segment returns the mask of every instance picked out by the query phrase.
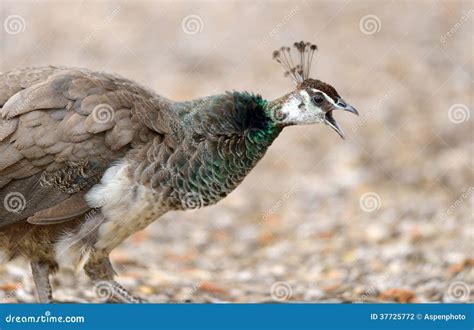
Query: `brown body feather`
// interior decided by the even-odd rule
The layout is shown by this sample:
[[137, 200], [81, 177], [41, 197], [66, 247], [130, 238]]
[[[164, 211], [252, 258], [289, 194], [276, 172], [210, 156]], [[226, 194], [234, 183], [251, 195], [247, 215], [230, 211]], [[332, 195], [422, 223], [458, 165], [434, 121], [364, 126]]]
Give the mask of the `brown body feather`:
[[[19, 212], [13, 212], [5, 208], [0, 208], [0, 228], [32, 216], [31, 221], [37, 224], [67, 220], [89, 210], [81, 197], [75, 198], [75, 194], [82, 193], [97, 183], [110, 164], [124, 155], [132, 143], [143, 144], [160, 132], [160, 127], [153, 126], [154, 113], [147, 108], [160, 103], [166, 104], [166, 100], [127, 80], [112, 75], [92, 73], [86, 70], [54, 68], [27, 69], [0, 75], [0, 155], [0, 198], [3, 202], [13, 192], [24, 198], [24, 208]], [[168, 124], [162, 123], [161, 129], [168, 130]], [[61, 207], [57, 207], [57, 203], [63, 203]]]

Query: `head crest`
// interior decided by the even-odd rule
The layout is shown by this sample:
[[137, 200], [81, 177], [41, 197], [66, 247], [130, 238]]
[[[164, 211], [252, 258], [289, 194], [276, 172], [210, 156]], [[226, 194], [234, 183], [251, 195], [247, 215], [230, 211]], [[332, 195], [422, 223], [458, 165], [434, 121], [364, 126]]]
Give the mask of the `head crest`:
[[295, 65], [291, 53], [291, 47], [283, 47], [273, 52], [273, 57], [276, 61], [282, 65], [285, 70], [285, 76], [291, 76], [295, 83], [300, 83], [309, 78], [313, 56], [315, 51], [317, 50], [317, 46], [308, 42], [301, 41], [299, 42], [295, 42], [293, 45], [297, 52], [297, 57], [299, 57], [299, 63]]

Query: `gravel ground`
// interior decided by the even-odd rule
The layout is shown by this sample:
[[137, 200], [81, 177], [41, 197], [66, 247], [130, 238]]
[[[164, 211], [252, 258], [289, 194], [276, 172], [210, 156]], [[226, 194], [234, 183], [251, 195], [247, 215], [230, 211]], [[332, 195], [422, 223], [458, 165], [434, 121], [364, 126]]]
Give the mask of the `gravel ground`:
[[[473, 210], [474, 183], [472, 97], [473, 68], [472, 47], [473, 15], [472, 2], [322, 2], [255, 2], [215, 3], [103, 2], [40, 2], [24, 3], [0, 1], [0, 18], [3, 23], [13, 15], [21, 16], [19, 33], [0, 31], [0, 72], [19, 67], [52, 64], [85, 67], [119, 73], [138, 81], [173, 99], [188, 99], [234, 89], [260, 92], [271, 100], [292, 88], [270, 56], [273, 49], [303, 38], [317, 43], [320, 48], [312, 75], [333, 84], [347, 101], [360, 109], [360, 118], [340, 112], [335, 115], [347, 134], [345, 142], [324, 125], [287, 128], [240, 187], [218, 205], [195, 211], [170, 213], [117, 248], [111, 255], [121, 284], [153, 302], [467, 302], [474, 301]], [[35, 302], [32, 281], [26, 261], [20, 259], [0, 264], [0, 302]], [[55, 298], [67, 302], [101, 302], [84, 274], [62, 269], [54, 278]], [[198, 28], [186, 25], [190, 14]]]

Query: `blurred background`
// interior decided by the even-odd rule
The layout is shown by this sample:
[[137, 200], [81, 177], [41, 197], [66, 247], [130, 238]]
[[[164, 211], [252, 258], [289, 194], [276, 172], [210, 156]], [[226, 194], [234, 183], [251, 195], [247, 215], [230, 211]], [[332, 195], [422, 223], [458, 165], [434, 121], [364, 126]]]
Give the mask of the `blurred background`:
[[[345, 141], [325, 125], [287, 128], [239, 188], [217, 205], [196, 211], [170, 213], [121, 245], [111, 254], [120, 282], [132, 291], [155, 302], [276, 302], [280, 301], [353, 302], [391, 301], [404, 302], [466, 302], [474, 300], [473, 213], [474, 178], [473, 121], [473, 2], [397, 1], [238, 1], [222, 2], [94, 1], [0, 1], [0, 72], [31, 66], [69, 66], [116, 73], [140, 83], [171, 99], [186, 100], [233, 90], [250, 90], [272, 100], [295, 88], [271, 56], [274, 49], [307, 39], [320, 47], [313, 64], [312, 77], [333, 84], [344, 99], [359, 110], [360, 118], [347, 113], [334, 114], [348, 136]], [[35, 300], [28, 264], [21, 259], [0, 266], [0, 302], [31, 302]], [[100, 301], [83, 273], [76, 277], [72, 271], [62, 269], [54, 279], [55, 298], [65, 301]]]

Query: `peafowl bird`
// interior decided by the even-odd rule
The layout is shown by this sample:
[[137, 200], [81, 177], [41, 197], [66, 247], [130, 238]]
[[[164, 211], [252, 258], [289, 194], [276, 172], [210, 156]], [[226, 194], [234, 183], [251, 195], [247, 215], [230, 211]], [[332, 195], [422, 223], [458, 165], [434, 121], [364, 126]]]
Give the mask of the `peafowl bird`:
[[115, 75], [74, 68], [54, 67], [29, 68], [0, 74], [0, 248], [8, 260], [22, 255], [29, 260], [38, 298], [41, 303], [54, 302], [49, 277], [60, 267], [82, 268], [93, 283], [104, 282], [110, 285], [111, 301], [133, 303], [146, 301], [135, 296], [114, 280], [114, 271], [109, 259], [110, 252], [130, 235], [144, 228], [170, 210], [185, 210], [211, 205], [222, 199], [238, 186], [286, 126], [325, 123], [344, 138], [342, 130], [333, 117], [334, 110], [343, 110], [358, 114], [355, 109], [344, 101], [332, 86], [319, 80], [309, 78], [313, 56], [318, 47], [306, 42], [298, 42], [291, 47], [283, 47], [273, 53], [273, 58], [285, 68], [285, 74], [296, 83], [296, 89], [272, 102], [257, 94], [235, 91], [189, 101], [177, 102], [156, 94], [134, 82]]

